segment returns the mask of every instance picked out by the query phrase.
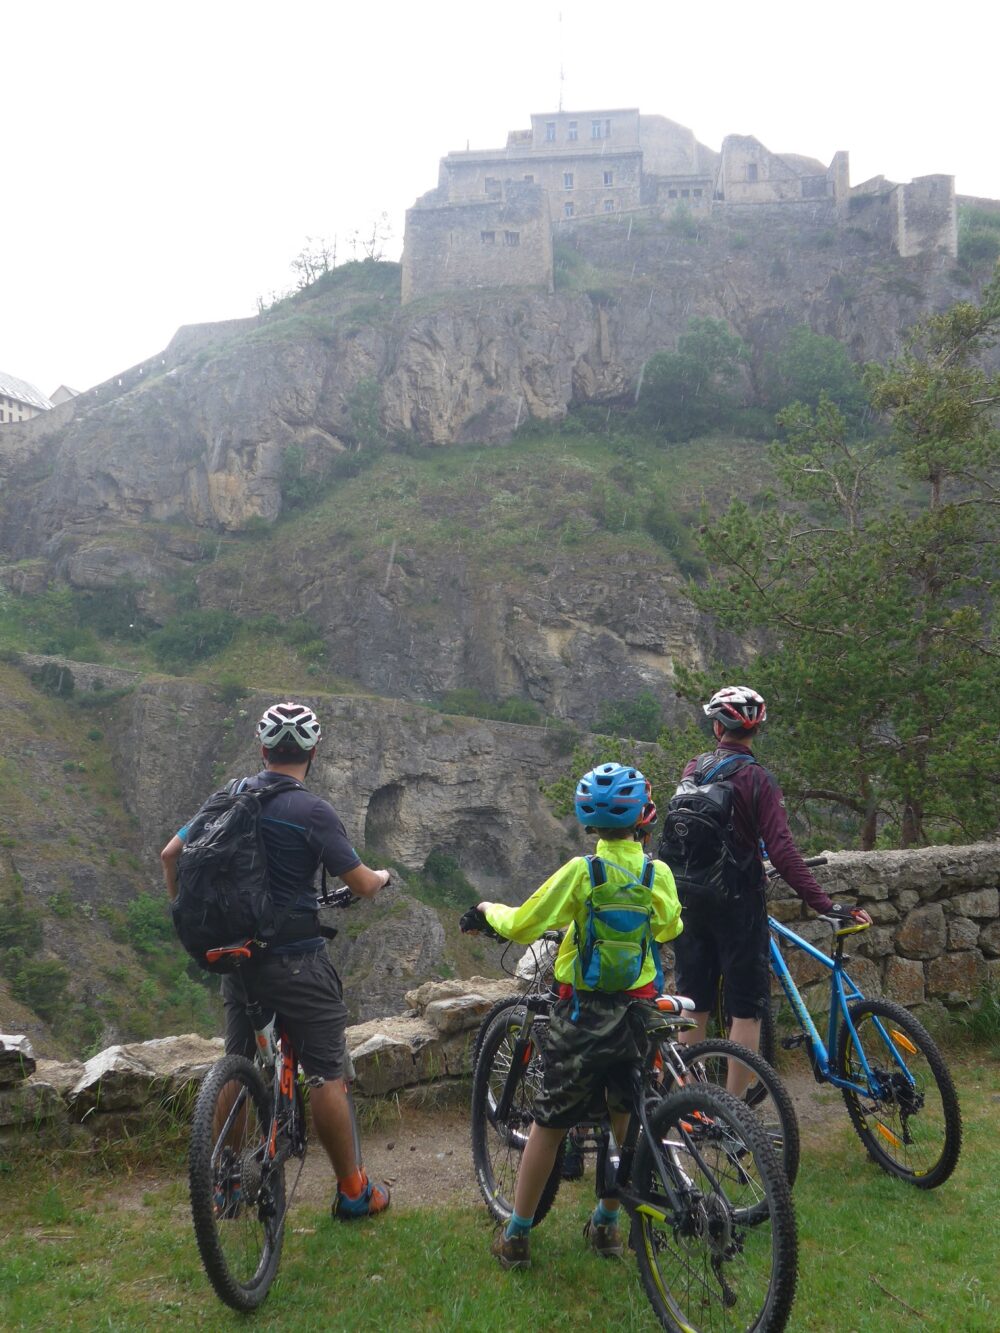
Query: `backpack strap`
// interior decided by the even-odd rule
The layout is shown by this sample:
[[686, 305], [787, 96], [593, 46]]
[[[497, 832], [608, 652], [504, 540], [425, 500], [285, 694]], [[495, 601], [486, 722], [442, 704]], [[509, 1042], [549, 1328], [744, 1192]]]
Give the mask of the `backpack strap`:
[[[701, 756], [694, 774], [692, 774], [697, 785], [704, 785], [716, 778], [729, 765], [736, 763], [741, 766], [754, 765], [758, 763], [754, 755], [748, 753], [727, 756], [703, 773], [698, 773], [702, 766], [702, 761], [710, 756]], [[715, 753], [709, 757], [715, 760]]]
[[601, 886], [607, 882], [607, 875], [604, 860], [595, 854], [591, 854], [586, 856], [591, 885], [591, 889]]
[[644, 857], [644, 867], [640, 881], [644, 887], [652, 889], [655, 875], [655, 865], [653, 859], [646, 854]]

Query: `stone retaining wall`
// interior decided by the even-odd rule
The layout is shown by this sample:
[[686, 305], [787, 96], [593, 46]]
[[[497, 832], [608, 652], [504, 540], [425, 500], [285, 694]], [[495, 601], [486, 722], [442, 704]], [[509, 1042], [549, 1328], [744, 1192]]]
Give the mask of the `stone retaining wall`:
[[[884, 993], [910, 1006], [955, 1006], [973, 1002], [984, 985], [1000, 986], [1000, 843], [900, 852], [835, 854], [815, 873], [834, 899], [865, 906], [876, 924], [851, 943], [849, 971], [865, 993]], [[222, 1042], [189, 1035], [109, 1048], [84, 1063], [36, 1062], [25, 1037], [0, 1037], [0, 1157], [20, 1135], [57, 1142], [114, 1137], [134, 1123], [147, 1122], [155, 1108], [185, 1108], [193, 1086], [222, 1051]], [[463, 981], [429, 982], [407, 993], [408, 1014], [369, 1021], [348, 1029], [348, 1045], [356, 1070], [356, 1091], [363, 1096], [384, 1096], [411, 1085], [443, 1078], [469, 1077], [471, 1041], [483, 1015], [496, 999], [519, 989], [516, 982], [473, 978]], [[831, 928], [808, 912], [796, 897], [775, 896], [769, 907], [773, 915], [823, 950], [830, 946]], [[804, 955], [785, 950], [795, 981], [818, 996], [826, 989], [826, 969]]]

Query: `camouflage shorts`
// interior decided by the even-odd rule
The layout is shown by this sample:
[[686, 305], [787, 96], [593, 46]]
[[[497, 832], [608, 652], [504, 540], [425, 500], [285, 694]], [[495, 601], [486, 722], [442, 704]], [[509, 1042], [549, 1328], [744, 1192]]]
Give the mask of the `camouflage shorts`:
[[573, 999], [561, 1000], [554, 1006], [542, 1052], [544, 1064], [543, 1085], [533, 1107], [533, 1118], [544, 1127], [565, 1129], [585, 1120], [602, 1117], [607, 1107], [620, 1111], [629, 1105], [628, 1077], [630, 1067], [645, 1056], [644, 1009], [651, 1008], [642, 1002], [619, 995], [584, 993], [579, 996], [580, 1008], [576, 1022], [571, 1017], [575, 1004]]

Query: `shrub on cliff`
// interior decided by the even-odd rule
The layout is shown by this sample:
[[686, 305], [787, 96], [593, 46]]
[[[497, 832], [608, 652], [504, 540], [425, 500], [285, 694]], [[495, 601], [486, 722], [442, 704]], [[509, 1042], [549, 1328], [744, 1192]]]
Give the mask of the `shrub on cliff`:
[[239, 618], [229, 611], [205, 610], [191, 610], [183, 612], [149, 636], [149, 643], [158, 666], [165, 671], [181, 674], [197, 663], [221, 651], [228, 646], [240, 626]]

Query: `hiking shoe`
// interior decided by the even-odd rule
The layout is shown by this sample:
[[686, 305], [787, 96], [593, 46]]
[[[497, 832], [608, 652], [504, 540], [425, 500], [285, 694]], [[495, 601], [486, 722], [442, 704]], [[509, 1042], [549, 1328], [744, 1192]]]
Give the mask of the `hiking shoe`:
[[624, 1253], [624, 1246], [620, 1230], [617, 1223], [605, 1224], [595, 1223], [592, 1215], [586, 1222], [583, 1234], [585, 1239], [593, 1250], [603, 1258], [622, 1258]]
[[366, 1184], [360, 1195], [353, 1199], [337, 1189], [331, 1208], [331, 1215], [338, 1220], [347, 1222], [381, 1214], [389, 1208], [391, 1199], [390, 1189], [386, 1182], [375, 1184], [366, 1178]]
[[504, 1229], [500, 1227], [495, 1234], [491, 1246], [491, 1252], [503, 1269], [526, 1269], [530, 1267], [529, 1235], [526, 1234], [509, 1238], [505, 1235]]

